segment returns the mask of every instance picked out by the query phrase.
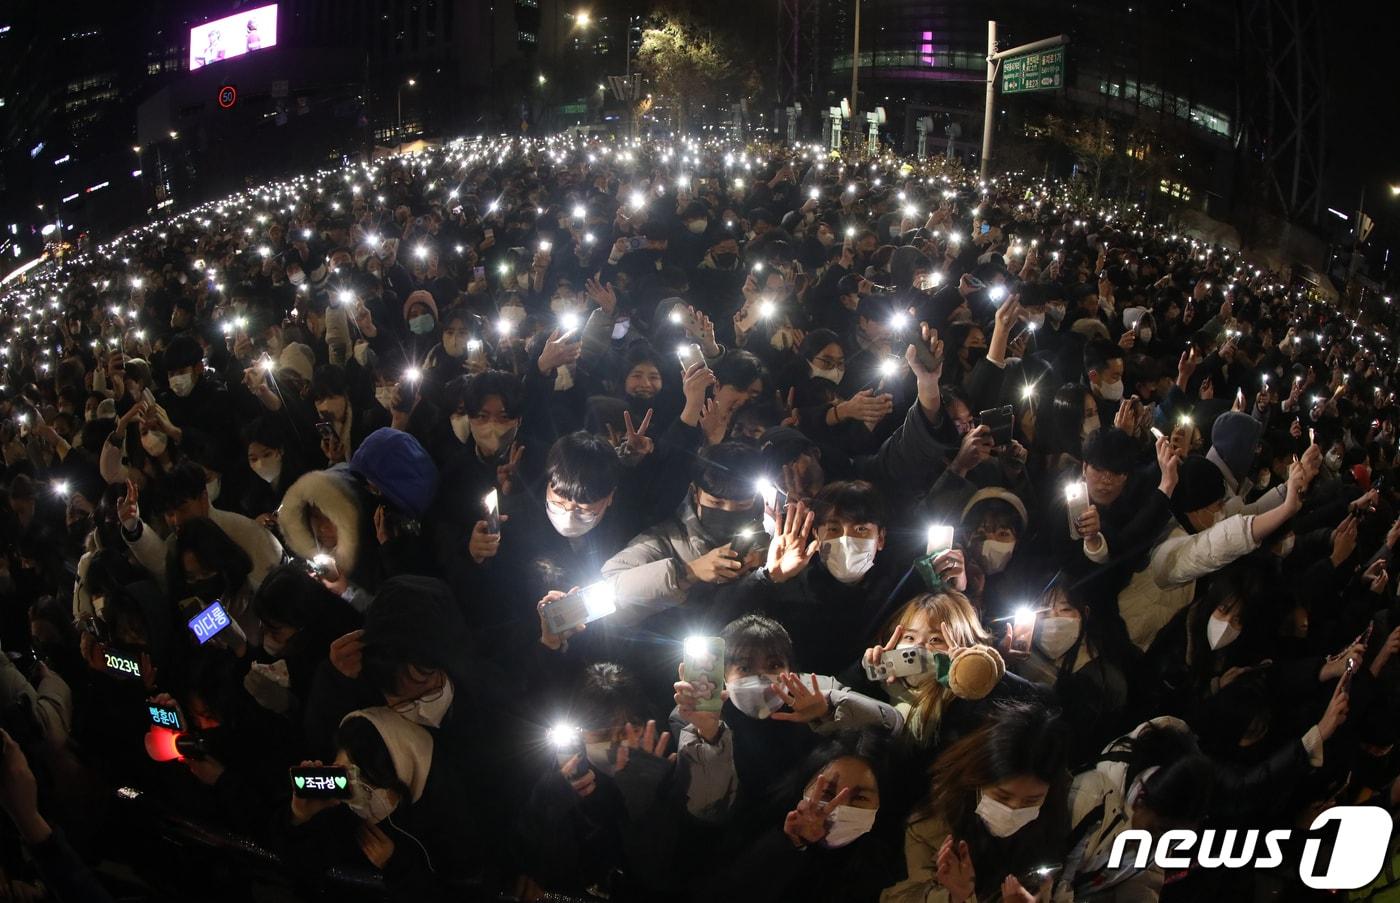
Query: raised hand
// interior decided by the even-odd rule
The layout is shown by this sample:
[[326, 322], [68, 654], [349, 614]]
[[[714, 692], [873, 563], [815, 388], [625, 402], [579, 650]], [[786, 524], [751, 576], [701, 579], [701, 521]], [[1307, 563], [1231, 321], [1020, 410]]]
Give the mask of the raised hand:
[[850, 788], [844, 788], [828, 801], [824, 799], [834, 782], [834, 776], [824, 773], [818, 777], [810, 797], [805, 795], [796, 808], [785, 815], [783, 832], [797, 848], [820, 842], [828, 834], [830, 812], [839, 806], [847, 804], [850, 797]]
[[581, 342], [573, 336], [564, 336], [557, 327], [546, 342], [537, 364], [540, 374], [550, 376], [560, 367], [575, 363], [581, 355]]
[[[648, 720], [644, 728], [639, 728], [631, 724], [625, 726], [626, 736], [617, 750], [615, 765], [615, 771], [620, 772], [625, 769], [632, 755], [652, 756], [656, 758], [666, 758], [672, 735], [668, 732], [657, 733], [657, 725], [655, 720]], [[671, 754], [670, 758], [674, 759], [676, 754]]]
[[948, 891], [950, 899], [956, 903], [962, 903], [973, 895], [976, 875], [968, 845], [965, 841], [958, 841], [950, 834], [945, 840], [938, 853], [936, 861], [936, 875], [938, 882]]
[[795, 577], [805, 569], [819, 548], [820, 542], [814, 538], [808, 543], [807, 538], [813, 527], [815, 515], [803, 501], [788, 506], [783, 523], [768, 548], [766, 567], [769, 577], [776, 583], [782, 583]]
[[596, 303], [609, 317], [614, 316], [617, 304], [617, 298], [612, 283], [601, 284], [597, 278], [589, 278], [586, 283], [586, 290], [588, 297]]
[[646, 435], [652, 421], [653, 409], [648, 408], [640, 426], [634, 426], [630, 411], [624, 411], [624, 421], [626, 432], [620, 451], [620, 455], [626, 465], [633, 466], [655, 450], [655, 442]]
[[505, 462], [496, 468], [496, 481], [502, 495], [510, 495], [513, 489], [514, 480], [525, 450], [525, 445], [517, 443], [512, 443]]
[[[721, 722], [720, 713], [716, 711], [701, 711], [696, 708], [700, 697], [693, 683], [687, 679], [684, 662], [678, 666], [678, 680], [674, 685], [674, 700], [677, 706], [679, 717], [696, 728], [701, 737], [708, 741], [712, 741], [718, 733]], [[722, 698], [727, 698], [727, 691], [721, 691]]]
[[770, 716], [773, 720], [806, 723], [820, 719], [828, 713], [831, 707], [826, 695], [819, 688], [817, 675], [810, 675], [810, 687], [799, 675], [789, 672], [783, 672], [774, 686], [778, 694], [793, 711], [789, 712], [775, 712]]

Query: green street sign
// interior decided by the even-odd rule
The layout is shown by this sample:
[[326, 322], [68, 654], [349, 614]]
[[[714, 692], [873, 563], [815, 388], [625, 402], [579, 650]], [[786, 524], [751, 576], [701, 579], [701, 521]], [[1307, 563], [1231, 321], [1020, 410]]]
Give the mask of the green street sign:
[[1059, 46], [1040, 51], [1008, 58], [1002, 61], [1002, 93], [1010, 94], [1059, 89], [1064, 85], [1064, 46]]

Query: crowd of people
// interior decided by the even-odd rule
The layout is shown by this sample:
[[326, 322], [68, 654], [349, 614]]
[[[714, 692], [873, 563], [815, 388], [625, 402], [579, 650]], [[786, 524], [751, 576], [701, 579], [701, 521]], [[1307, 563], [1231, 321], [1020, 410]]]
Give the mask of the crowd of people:
[[[180, 899], [247, 894], [246, 874], [209, 864], [232, 853], [186, 841], [179, 857], [159, 856], [121, 828], [133, 814], [248, 842], [306, 898], [906, 901], [1298, 899], [1302, 840], [1317, 814], [1336, 804], [1396, 808], [1399, 607], [1388, 561], [1398, 542], [1395, 321], [1387, 297], [1324, 301], [1308, 283], [1174, 231], [1135, 203], [1089, 200], [1082, 187], [1010, 175], [983, 182], [938, 160], [846, 160], [809, 147], [517, 140], [464, 142], [258, 187], [48, 262], [8, 285], [0, 314], [0, 440], [4, 451], [0, 619], [4, 805], [20, 829], [3, 861], [9, 888], [43, 883], [62, 900], [105, 899], [116, 859], [130, 881]], [[1226, 869], [1111, 855], [1124, 831], [1293, 829], [1282, 867]], [[1397, 892], [1390, 862], [1365, 893]]]

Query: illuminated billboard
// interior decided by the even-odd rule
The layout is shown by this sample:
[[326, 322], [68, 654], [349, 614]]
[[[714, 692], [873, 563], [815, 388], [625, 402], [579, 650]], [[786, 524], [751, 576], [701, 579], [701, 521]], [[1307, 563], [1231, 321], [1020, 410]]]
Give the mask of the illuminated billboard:
[[275, 46], [277, 42], [277, 3], [248, 10], [192, 28], [190, 34], [190, 70], [197, 70], [207, 65]]

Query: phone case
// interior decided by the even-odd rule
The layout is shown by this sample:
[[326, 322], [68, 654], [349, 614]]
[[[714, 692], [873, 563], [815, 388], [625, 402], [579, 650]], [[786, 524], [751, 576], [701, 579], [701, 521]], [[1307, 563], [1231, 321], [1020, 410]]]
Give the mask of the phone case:
[[292, 791], [294, 796], [306, 799], [349, 799], [353, 796], [354, 786], [358, 777], [358, 768], [352, 764], [347, 766], [295, 766], [288, 770], [293, 787]]
[[[698, 637], [686, 640], [684, 660], [686, 679], [695, 687], [700, 698], [695, 706], [698, 711], [717, 712], [722, 708], [723, 700], [721, 694], [724, 687], [724, 668], [725, 646], [722, 637]], [[693, 648], [703, 642], [703, 648]]]
[[1089, 505], [1086, 488], [1081, 487], [1080, 495], [1073, 499], [1067, 499], [1068, 525], [1070, 536], [1075, 539], [1083, 539], [1075, 523], [1078, 519], [1087, 509]]
[[888, 676], [903, 677], [921, 674], [930, 670], [930, 664], [923, 648], [918, 646], [907, 646], [885, 651], [882, 656], [882, 666]]

